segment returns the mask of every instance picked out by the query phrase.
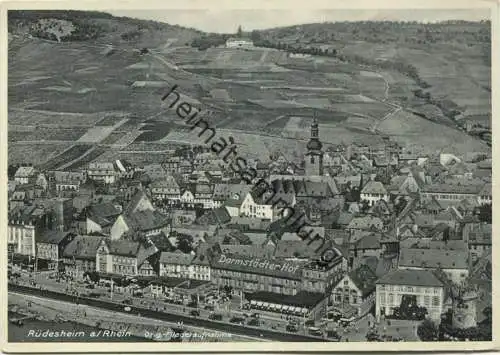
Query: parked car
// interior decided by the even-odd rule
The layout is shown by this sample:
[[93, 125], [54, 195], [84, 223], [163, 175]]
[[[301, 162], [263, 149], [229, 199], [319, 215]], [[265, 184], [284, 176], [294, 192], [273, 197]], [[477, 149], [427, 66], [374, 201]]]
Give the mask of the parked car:
[[320, 328], [314, 327], [309, 327], [308, 330], [309, 334], [316, 336], [323, 336], [323, 332]]
[[251, 326], [260, 326], [260, 320], [256, 318], [252, 318], [247, 324]]
[[340, 341], [341, 339], [341, 337], [336, 331], [332, 330], [328, 330], [327, 333], [327, 337], [335, 340], [336, 341]]
[[221, 314], [217, 314], [214, 313], [210, 314], [208, 318], [212, 320], [215, 320], [220, 321], [224, 318], [223, 317]]
[[206, 305], [205, 304], [204, 309], [212, 311], [214, 310], [214, 306], [212, 305]]
[[131, 305], [133, 303], [131, 299], [126, 299], [121, 302], [124, 304]]
[[307, 326], [314, 327], [315, 323], [315, 321], [311, 319], [307, 320], [305, 322], [306, 327]]
[[351, 322], [355, 320], [355, 317], [351, 317], [349, 318], [340, 318], [339, 321], [342, 326], [345, 327], [351, 324]]
[[372, 331], [367, 333], [366, 338], [369, 342], [380, 341], [382, 340], [379, 334], [376, 333]]
[[92, 298], [97, 298], [101, 296], [101, 294], [96, 292], [92, 292], [87, 295]]
[[87, 284], [86, 287], [88, 289], [95, 289], [95, 286], [92, 284]]
[[200, 312], [196, 310], [192, 310], [190, 313], [190, 315], [195, 316], [193, 317], [197, 317], [200, 316]]
[[244, 318], [240, 317], [233, 317], [230, 319], [230, 323], [233, 323], [243, 325], [245, 320]]
[[288, 324], [286, 327], [286, 331], [291, 332], [296, 332], [298, 331], [298, 327], [296, 325], [292, 324]]

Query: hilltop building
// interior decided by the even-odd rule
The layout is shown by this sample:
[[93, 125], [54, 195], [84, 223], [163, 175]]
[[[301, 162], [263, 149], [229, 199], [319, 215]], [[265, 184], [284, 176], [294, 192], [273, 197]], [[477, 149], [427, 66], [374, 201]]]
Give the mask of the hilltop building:
[[225, 48], [249, 48], [254, 46], [253, 42], [249, 39], [243, 38], [229, 38], [226, 42], [225, 46], [227, 47]]

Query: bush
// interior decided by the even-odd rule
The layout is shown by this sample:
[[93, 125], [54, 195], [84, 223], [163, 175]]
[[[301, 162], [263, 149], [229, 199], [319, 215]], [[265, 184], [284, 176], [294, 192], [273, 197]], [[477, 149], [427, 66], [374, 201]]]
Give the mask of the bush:
[[439, 333], [438, 329], [434, 322], [428, 319], [425, 319], [419, 326], [417, 330], [417, 334], [422, 341], [438, 341], [439, 337], [438, 338]]

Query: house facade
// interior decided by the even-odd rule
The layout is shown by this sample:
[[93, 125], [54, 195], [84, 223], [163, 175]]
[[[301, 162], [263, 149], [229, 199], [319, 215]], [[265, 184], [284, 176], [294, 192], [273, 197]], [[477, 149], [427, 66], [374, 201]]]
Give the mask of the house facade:
[[256, 218], [267, 219], [272, 221], [274, 216], [274, 212], [272, 204], [268, 204], [263, 201], [258, 201], [263, 199], [256, 198], [257, 196], [251, 192], [248, 192], [241, 205], [240, 210], [240, 216]]
[[113, 163], [109, 162], [92, 162], [88, 164], [87, 172], [88, 178], [93, 180], [102, 182], [105, 184], [114, 184], [117, 180], [118, 176], [118, 172]]
[[331, 302], [335, 307], [342, 309], [350, 308], [354, 310], [357, 317], [363, 316], [369, 312], [375, 303], [375, 292], [377, 276], [374, 273], [367, 265], [362, 265], [348, 273], [344, 275], [337, 285], [332, 289]]
[[159, 276], [192, 279], [193, 277], [193, 273], [192, 262], [195, 256], [191, 254], [185, 254], [178, 252], [162, 252], [160, 256], [159, 269]]
[[410, 298], [420, 307], [425, 307], [428, 312], [428, 316], [433, 320], [439, 323], [443, 310], [446, 295], [444, 285], [431, 271], [425, 270], [394, 270], [385, 275], [376, 282], [376, 302], [375, 313], [377, 320], [393, 314], [396, 308], [401, 305], [403, 298]]
[[382, 183], [378, 181], [371, 180], [365, 185], [361, 191], [360, 197], [362, 201], [367, 201], [369, 206], [371, 206], [380, 200], [384, 200], [385, 202], [389, 202], [389, 196], [388, 192]]
[[64, 248], [72, 241], [75, 236], [73, 233], [57, 231], [46, 231], [36, 235], [36, 257], [39, 264], [41, 260], [46, 263], [49, 270], [59, 270], [59, 264], [62, 263], [62, 259]]

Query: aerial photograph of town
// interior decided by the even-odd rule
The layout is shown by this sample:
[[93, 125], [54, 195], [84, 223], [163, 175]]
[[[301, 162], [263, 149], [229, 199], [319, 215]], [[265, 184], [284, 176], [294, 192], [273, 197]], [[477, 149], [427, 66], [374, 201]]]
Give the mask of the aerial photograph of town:
[[248, 10], [207, 11], [187, 10], [8, 10], [8, 225], [7, 246], [8, 343], [145, 342], [211, 343], [222, 342], [492, 342], [492, 176], [491, 17], [488, 9], [448, 10]]

